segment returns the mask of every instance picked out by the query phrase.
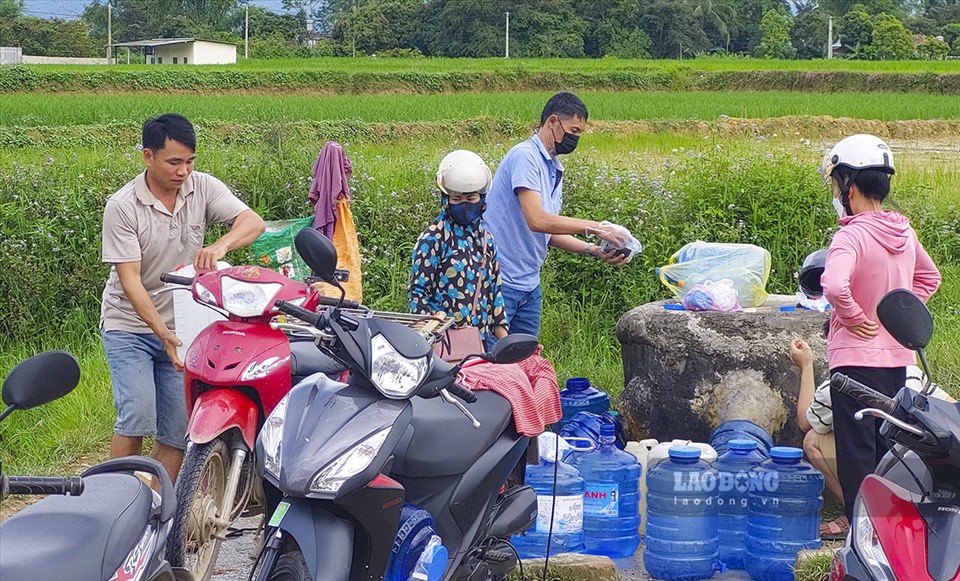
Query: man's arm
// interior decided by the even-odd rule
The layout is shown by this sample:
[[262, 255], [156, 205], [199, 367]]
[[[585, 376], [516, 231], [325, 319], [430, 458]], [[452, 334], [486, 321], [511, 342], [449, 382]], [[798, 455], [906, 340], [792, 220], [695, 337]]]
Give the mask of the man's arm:
[[[621, 233], [613, 228], [601, 227], [599, 222], [554, 214], [544, 211], [540, 192], [525, 188], [517, 188], [516, 192], [527, 224], [532, 231], [549, 234], [553, 237], [559, 235], [584, 235], [593, 234], [618, 246], [623, 246], [626, 241]], [[564, 247], [555, 245], [558, 249]]]
[[162, 342], [165, 350], [178, 371], [183, 371], [183, 364], [177, 354], [177, 347], [182, 344], [173, 332], [168, 329], [142, 282], [141, 275], [141, 262], [115, 263], [115, 268], [124, 293], [131, 303], [136, 313], [150, 328]]
[[264, 220], [252, 210], [246, 209], [236, 216], [229, 232], [212, 244], [200, 250], [195, 257], [194, 266], [197, 271], [214, 270], [218, 261], [226, 255], [229, 251], [249, 245], [265, 231]]
[[796, 415], [797, 421], [801, 430], [805, 432], [809, 431], [812, 427], [807, 418], [806, 413], [813, 400], [815, 390], [813, 360], [813, 353], [810, 347], [803, 340], [795, 339], [790, 344], [790, 354], [791, 360], [800, 370], [800, 382]]
[[626, 257], [622, 255], [617, 255], [615, 249], [606, 253], [602, 252], [597, 245], [590, 243], [586, 243], [573, 236], [567, 235], [554, 235], [550, 237], [548, 244], [553, 247], [571, 252], [592, 256], [615, 266], [620, 266], [626, 263]]

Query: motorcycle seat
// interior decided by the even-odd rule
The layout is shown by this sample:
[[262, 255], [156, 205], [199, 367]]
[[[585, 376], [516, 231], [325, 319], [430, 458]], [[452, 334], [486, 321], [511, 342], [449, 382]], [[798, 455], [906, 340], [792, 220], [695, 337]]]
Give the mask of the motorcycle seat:
[[312, 341], [290, 341], [291, 355], [291, 375], [300, 378], [306, 377], [318, 372], [328, 376], [334, 376], [344, 371], [346, 367], [321, 352]]
[[402, 439], [391, 473], [402, 476], [417, 477], [447, 476], [464, 473], [500, 436], [512, 423], [512, 407], [509, 401], [493, 391], [481, 390], [476, 392], [477, 402], [465, 405], [481, 424], [479, 429], [474, 428], [470, 421], [454, 406], [445, 402], [438, 397], [426, 399], [417, 397], [411, 400], [413, 415], [411, 422], [413, 433], [408, 445], [404, 445]]
[[148, 523], [154, 493], [139, 478], [130, 474], [117, 473], [95, 475], [84, 478], [84, 492], [78, 496], [49, 496], [15, 514], [0, 524], [0, 566], [3, 581], [19, 581], [47, 579], [107, 580], [114, 574], [141, 538]]

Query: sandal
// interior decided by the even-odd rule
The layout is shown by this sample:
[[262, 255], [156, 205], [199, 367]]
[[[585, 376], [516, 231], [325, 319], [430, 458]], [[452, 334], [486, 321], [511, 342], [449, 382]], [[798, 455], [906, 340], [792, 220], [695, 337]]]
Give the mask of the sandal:
[[839, 517], [833, 521], [826, 523], [820, 525], [819, 532], [821, 539], [826, 540], [839, 540], [844, 539], [849, 531], [849, 523], [845, 515]]

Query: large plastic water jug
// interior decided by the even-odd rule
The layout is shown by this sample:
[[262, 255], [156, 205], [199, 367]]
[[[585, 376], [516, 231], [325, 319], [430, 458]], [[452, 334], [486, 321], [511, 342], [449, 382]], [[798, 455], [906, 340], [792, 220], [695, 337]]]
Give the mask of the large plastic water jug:
[[610, 402], [609, 395], [593, 386], [587, 378], [575, 377], [566, 380], [565, 387], [560, 393], [560, 397], [562, 412], [562, 417], [557, 424], [557, 428], [561, 429], [580, 412], [589, 412], [600, 415], [609, 410]]
[[550, 555], [571, 552], [583, 552], [584, 546], [583, 511], [585, 485], [577, 469], [562, 461], [554, 462], [556, 455], [556, 445], [546, 449], [545, 440], [555, 440], [557, 434], [545, 434], [540, 437], [541, 457], [539, 464], [526, 466], [525, 481], [537, 494], [538, 512], [536, 521], [525, 533], [513, 536], [511, 541], [522, 559], [546, 557], [548, 540]]
[[711, 465], [700, 458], [700, 448], [687, 446], [676, 446], [669, 449], [668, 458], [650, 467], [647, 477], [647, 522], [643, 563], [648, 573], [654, 578], [674, 581], [711, 578], [719, 565], [718, 553], [719, 543], [717, 523], [718, 495], [718, 473]]
[[771, 449], [771, 458], [751, 470], [751, 483], [748, 499], [746, 549], [746, 569], [752, 578], [761, 581], [791, 581], [795, 578], [793, 569], [797, 552], [804, 549], [817, 549], [822, 545], [819, 536], [819, 520], [824, 482], [822, 474], [802, 459], [803, 452], [799, 448], [775, 447]]
[[648, 455], [648, 462], [651, 467], [658, 462], [668, 457], [670, 448], [681, 446], [687, 446], [694, 447], [700, 450], [700, 459], [708, 463], [716, 461], [718, 454], [709, 444], [700, 442], [694, 442], [690, 440], [679, 439], [675, 439], [669, 442], [662, 442], [658, 444], [652, 449]]
[[607, 411], [600, 414], [589, 412], [579, 412], [558, 431], [564, 439], [577, 438], [585, 438], [590, 440], [595, 447], [599, 445], [600, 429], [602, 425], [609, 424], [614, 427], [617, 447], [621, 449], [625, 448], [625, 442], [622, 436], [622, 425], [618, 415], [614, 412]]
[[719, 456], [728, 451], [730, 441], [737, 439], [748, 439], [757, 442], [757, 451], [765, 458], [769, 458], [769, 451], [774, 445], [771, 436], [764, 428], [749, 420], [731, 420], [720, 424], [712, 431], [709, 442]]
[[650, 452], [659, 442], [655, 439], [646, 439], [639, 442], [627, 442], [625, 450], [635, 456], [640, 464], [643, 472], [639, 481], [640, 487], [640, 533], [642, 537], [645, 533], [646, 519], [646, 511], [647, 473], [649, 466], [648, 456]]
[[[408, 504], [403, 505], [397, 534], [395, 538], [386, 575], [384, 581], [407, 581], [412, 578], [417, 578], [432, 581], [437, 581], [441, 579], [447, 563], [447, 552], [437, 534], [433, 519], [427, 510]], [[416, 573], [420, 577], [412, 577]]]
[[585, 482], [584, 513], [585, 553], [603, 555], [613, 558], [622, 558], [632, 556], [640, 545], [639, 526], [639, 480], [642, 468], [634, 456], [618, 448], [615, 444], [615, 434], [613, 425], [605, 424], [601, 426], [599, 448], [580, 457], [579, 468]]
[[714, 466], [718, 472], [718, 503], [718, 532], [720, 541], [719, 558], [730, 569], [745, 569], [745, 543], [747, 523], [747, 505], [750, 482], [750, 470], [767, 459], [757, 449], [757, 441], [748, 439], [735, 439], [728, 442], [729, 449], [720, 455]]

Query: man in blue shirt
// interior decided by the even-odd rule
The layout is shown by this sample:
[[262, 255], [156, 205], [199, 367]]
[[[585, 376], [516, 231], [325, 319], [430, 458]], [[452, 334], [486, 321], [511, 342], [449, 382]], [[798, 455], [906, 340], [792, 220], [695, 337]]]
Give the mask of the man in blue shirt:
[[627, 259], [612, 250], [604, 254], [597, 245], [578, 240], [575, 235], [595, 235], [619, 248], [627, 242], [620, 231], [593, 221], [560, 215], [563, 195], [563, 167], [557, 156], [573, 152], [587, 122], [588, 112], [583, 102], [571, 93], [562, 92], [551, 97], [542, 111], [540, 128], [532, 138], [516, 145], [506, 155], [497, 169], [487, 200], [488, 207], [484, 217], [484, 227], [493, 234], [499, 249], [503, 295], [511, 333], [539, 334], [542, 297], [540, 286], [540, 270], [545, 260], [548, 246], [595, 257], [616, 266], [624, 265]]

